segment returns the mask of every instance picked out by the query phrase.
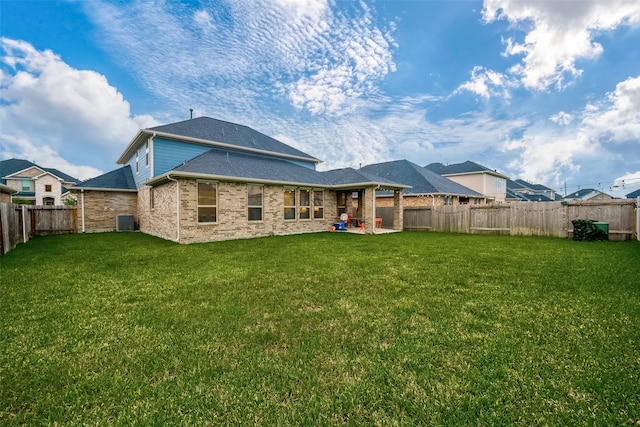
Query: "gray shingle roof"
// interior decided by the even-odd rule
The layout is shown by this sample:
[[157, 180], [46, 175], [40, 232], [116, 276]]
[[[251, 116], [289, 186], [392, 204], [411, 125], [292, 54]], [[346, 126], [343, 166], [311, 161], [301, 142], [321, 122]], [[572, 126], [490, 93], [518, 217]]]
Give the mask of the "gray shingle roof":
[[626, 194], [626, 198], [630, 198], [629, 199], [640, 197], [640, 189], [637, 190], [630, 193]]
[[[527, 188], [538, 191], [554, 191], [554, 190], [550, 188], [540, 184], [533, 184], [521, 179], [516, 179], [515, 182], [516, 183], [520, 185], [520, 188], [525, 187], [523, 188]], [[510, 179], [507, 183], [508, 187]]]
[[180, 136], [233, 145], [239, 147], [276, 153], [305, 158], [311, 161], [319, 162], [319, 160], [305, 153], [251, 128], [246, 126], [232, 123], [208, 117], [200, 117], [192, 119], [147, 129], [150, 131], [161, 132]]
[[6, 184], [6, 180], [5, 177], [15, 173], [32, 167], [36, 167], [42, 170], [50, 173], [62, 179], [66, 182], [79, 182], [80, 180], [54, 168], [46, 168], [38, 165], [28, 160], [12, 158], [10, 159], [0, 161], [0, 183]]
[[[393, 188], [402, 188], [403, 184], [398, 184], [377, 177], [373, 177], [350, 168], [321, 172], [280, 159], [256, 154], [230, 151], [214, 148], [173, 169], [167, 173], [176, 172], [188, 175], [236, 180], [275, 183], [282, 184], [330, 187], [337, 186], [346, 186], [350, 184], [381, 185], [387, 184]], [[157, 179], [163, 179], [162, 175]]]
[[72, 188], [110, 189], [127, 190], [136, 190], [136, 186], [131, 167], [128, 165], [93, 178], [80, 183]]
[[212, 149], [202, 154], [173, 169], [173, 171], [202, 175], [207, 175], [247, 180], [278, 182], [301, 183], [312, 185], [324, 185], [328, 184], [322, 175], [315, 170], [286, 161], [275, 158], [254, 154], [216, 149]]
[[361, 170], [367, 173], [396, 182], [400, 182], [412, 187], [404, 191], [405, 195], [418, 194], [434, 194], [459, 195], [483, 197], [477, 192], [407, 160], [393, 161], [365, 166]]

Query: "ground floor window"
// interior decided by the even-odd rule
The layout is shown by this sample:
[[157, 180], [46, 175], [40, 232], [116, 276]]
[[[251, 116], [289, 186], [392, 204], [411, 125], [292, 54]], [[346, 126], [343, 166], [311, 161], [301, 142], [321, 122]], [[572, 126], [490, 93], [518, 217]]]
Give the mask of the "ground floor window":
[[217, 184], [210, 182], [198, 182], [198, 223], [213, 223], [217, 222]]
[[314, 219], [322, 219], [324, 216], [324, 191], [313, 191], [313, 201]]
[[296, 198], [295, 189], [285, 189], [284, 194], [284, 220], [296, 220]]
[[310, 190], [299, 190], [300, 205], [300, 209], [299, 218], [302, 219], [310, 219], [311, 203], [310, 194]]
[[247, 185], [248, 199], [248, 221], [262, 221], [263, 209], [263, 187], [258, 185]]

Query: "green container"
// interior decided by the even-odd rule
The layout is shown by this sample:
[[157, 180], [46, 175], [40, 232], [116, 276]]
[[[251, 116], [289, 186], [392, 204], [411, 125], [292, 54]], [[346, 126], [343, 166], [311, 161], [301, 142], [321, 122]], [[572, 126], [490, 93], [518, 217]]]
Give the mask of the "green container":
[[596, 228], [597, 229], [601, 231], [608, 236], [609, 234], [609, 223], [603, 222], [593, 222], [593, 224]]

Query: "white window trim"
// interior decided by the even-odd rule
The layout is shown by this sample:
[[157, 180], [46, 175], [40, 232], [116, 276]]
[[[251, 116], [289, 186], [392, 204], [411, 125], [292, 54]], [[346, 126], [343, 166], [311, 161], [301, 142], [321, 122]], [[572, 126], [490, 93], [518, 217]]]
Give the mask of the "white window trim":
[[[200, 180], [196, 180], [196, 220], [197, 224], [205, 226], [210, 225], [215, 225], [219, 224], [220, 218], [220, 209], [219, 190], [218, 181]], [[216, 205], [199, 205], [199, 191], [198, 186], [200, 183], [204, 183], [211, 184], [215, 185], [216, 193]], [[198, 211], [200, 207], [216, 207], [216, 220], [212, 222], [200, 222], [199, 217]]]
[[[264, 221], [264, 185], [256, 184], [247, 184], [247, 221], [251, 223], [258, 223]], [[261, 188], [261, 206], [255, 205], [249, 205], [249, 187], [253, 187], [252, 186]], [[252, 208], [258, 208], [258, 206], [261, 210], [261, 218], [258, 220], [253, 220], [249, 218], [249, 209]]]
[[[283, 210], [282, 212], [284, 221], [288, 222], [295, 221], [298, 219], [298, 212], [297, 205], [298, 201], [297, 192], [295, 188], [284, 188], [283, 191]], [[293, 191], [294, 200], [294, 204], [292, 205], [284, 205], [284, 193], [288, 191]], [[285, 215], [285, 210], [290, 208], [294, 208], [294, 213], [293, 218], [286, 218]]]

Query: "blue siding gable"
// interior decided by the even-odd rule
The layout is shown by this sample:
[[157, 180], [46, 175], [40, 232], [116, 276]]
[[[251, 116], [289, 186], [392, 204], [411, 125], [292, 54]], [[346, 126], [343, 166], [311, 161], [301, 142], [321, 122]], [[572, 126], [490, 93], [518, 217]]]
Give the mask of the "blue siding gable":
[[210, 150], [211, 147], [166, 139], [155, 137], [153, 144], [153, 153], [154, 177], [169, 171], [202, 154]]

